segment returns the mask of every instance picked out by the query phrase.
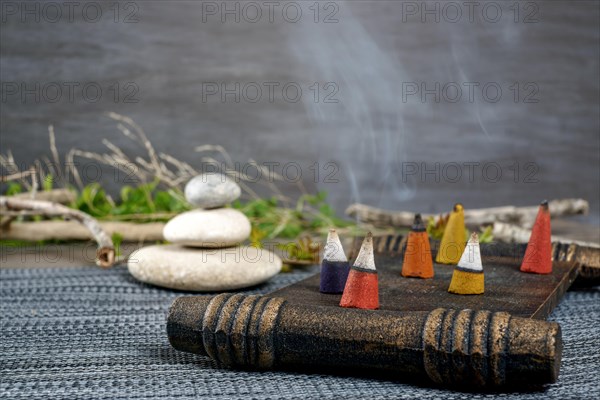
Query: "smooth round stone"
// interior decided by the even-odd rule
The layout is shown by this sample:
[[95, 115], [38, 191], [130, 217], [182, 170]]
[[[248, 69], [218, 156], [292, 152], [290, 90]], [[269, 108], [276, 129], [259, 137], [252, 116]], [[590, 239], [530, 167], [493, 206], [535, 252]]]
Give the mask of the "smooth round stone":
[[199, 175], [191, 179], [185, 186], [185, 198], [190, 203], [201, 208], [214, 208], [221, 207], [239, 198], [241, 194], [241, 188], [237, 183], [225, 175], [218, 173], [209, 173]]
[[250, 222], [246, 216], [238, 210], [227, 208], [222, 209], [204, 210], [194, 210], [182, 213], [173, 218], [167, 223], [163, 229], [163, 236], [167, 241], [188, 246], [208, 248], [218, 248], [238, 245], [249, 237], [251, 230], [251, 226]]
[[158, 286], [174, 289], [189, 291], [223, 291], [244, 288], [264, 282], [280, 272], [282, 264], [281, 259], [273, 253], [266, 250], [248, 246], [220, 249], [193, 249], [175, 245], [155, 245], [139, 249], [130, 256], [128, 262], [128, 270], [134, 277], [140, 281]]

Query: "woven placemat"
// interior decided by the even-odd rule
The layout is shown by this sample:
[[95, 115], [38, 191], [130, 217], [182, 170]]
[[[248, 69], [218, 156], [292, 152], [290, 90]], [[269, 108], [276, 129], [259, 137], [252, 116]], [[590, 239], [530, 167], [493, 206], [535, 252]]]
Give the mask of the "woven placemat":
[[[280, 398], [289, 399], [358, 399], [397, 398], [441, 399], [496, 398], [491, 394], [472, 394], [420, 387], [384, 380], [278, 372], [254, 372], [220, 369], [208, 358], [176, 351], [169, 344], [165, 333], [166, 313], [173, 299], [183, 293], [152, 287], [135, 281], [123, 267], [106, 270], [87, 267], [83, 268], [0, 269], [1, 322], [0, 355], [0, 399], [164, 399], [168, 398], [189, 399], [223, 398], [258, 399]], [[600, 288], [595, 288], [569, 292], [549, 319], [559, 322], [563, 328], [564, 350], [560, 381], [536, 393], [503, 393], [500, 398], [543, 399], [600, 398], [598, 375], [600, 368]], [[244, 293], [265, 293], [305, 278], [317, 270], [313, 269], [278, 275], [269, 282]]]

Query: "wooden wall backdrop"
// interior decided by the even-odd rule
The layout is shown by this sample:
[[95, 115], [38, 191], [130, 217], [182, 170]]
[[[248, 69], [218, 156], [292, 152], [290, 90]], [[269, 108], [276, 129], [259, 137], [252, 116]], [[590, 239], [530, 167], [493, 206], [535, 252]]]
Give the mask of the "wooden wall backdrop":
[[[312, 186], [311, 164], [332, 161], [338, 163], [337, 183], [322, 182], [329, 171], [322, 169], [318, 187], [328, 191], [339, 211], [357, 201], [389, 209], [405, 209], [425, 212], [446, 211], [457, 200], [469, 208], [507, 204], [532, 205], [544, 198], [582, 197], [591, 200], [592, 222], [599, 223], [598, 168], [599, 132], [599, 10], [597, 1], [558, 1], [515, 2], [521, 12], [515, 18], [513, 2], [494, 2], [502, 7], [502, 18], [494, 24], [482, 18], [480, 9], [471, 24], [464, 9], [461, 23], [450, 23], [450, 11], [424, 23], [404, 10], [405, 2], [338, 2], [337, 24], [314, 24], [309, 2], [298, 2], [304, 13], [300, 24], [287, 23], [279, 16], [270, 24], [265, 14], [258, 23], [222, 23], [218, 15], [203, 21], [202, 2], [134, 1], [137, 23], [122, 23], [131, 10], [122, 8], [116, 24], [113, 10], [106, 8], [97, 23], [86, 23], [79, 8], [73, 21], [36, 22], [16, 14], [1, 21], [1, 82], [33, 85], [55, 82], [98, 83], [104, 92], [99, 102], [86, 101], [78, 89], [72, 102], [65, 94], [55, 103], [49, 93], [38, 102], [31, 96], [10, 95], [1, 101], [0, 122], [3, 152], [11, 148], [17, 159], [26, 163], [48, 153], [47, 124], [54, 123], [61, 151], [76, 147], [97, 151], [102, 149], [101, 138], [107, 137], [128, 151], [133, 144], [119, 135], [113, 123], [102, 114], [113, 110], [130, 116], [143, 125], [158, 149], [197, 163], [193, 145], [211, 143], [224, 145], [237, 160], [297, 162], [303, 167], [303, 178]], [[204, 103], [202, 93], [204, 83], [297, 82], [304, 90], [303, 101], [221, 102], [216, 95]], [[464, 177], [459, 183], [430, 176], [423, 182], [401, 179], [398, 162], [426, 162], [429, 169], [436, 162], [495, 162], [503, 167], [503, 177], [497, 184], [483, 179], [479, 168], [472, 183]], [[504, 94], [499, 102], [461, 100], [453, 104], [445, 95], [437, 102], [430, 95], [423, 104], [417, 95], [402, 101], [402, 83], [426, 83], [428, 85], [471, 82], [499, 84]], [[330, 125], [310, 118], [312, 83], [339, 83], [338, 104], [318, 105], [321, 110], [337, 117]], [[392, 108], [379, 89], [390, 87], [397, 96]], [[538, 102], [524, 102], [531, 89], [523, 86], [533, 82], [539, 90], [532, 99]], [[336, 107], [347, 107], [358, 121], [337, 114]], [[135, 92], [127, 83], [136, 84], [135, 103], [124, 102], [124, 97]], [[104, 170], [106, 184], [124, 180]], [[517, 102], [510, 86], [521, 84]], [[114, 83], [120, 83], [118, 102], [114, 100]], [[518, 162], [520, 174], [515, 184], [513, 170]], [[352, 88], [361, 88], [362, 99], [357, 99]], [[374, 74], [368, 78], [362, 73], [370, 67]], [[89, 179], [95, 179], [96, 171], [88, 170]], [[309, 32], [318, 31], [318, 41]], [[365, 128], [360, 121], [372, 121]]]

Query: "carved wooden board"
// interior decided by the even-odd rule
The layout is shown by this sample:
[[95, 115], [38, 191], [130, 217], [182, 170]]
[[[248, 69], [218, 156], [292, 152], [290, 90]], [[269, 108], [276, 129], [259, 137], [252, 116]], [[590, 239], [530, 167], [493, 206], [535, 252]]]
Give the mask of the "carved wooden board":
[[[520, 263], [525, 248], [519, 245], [513, 246], [481, 245], [482, 259], [485, 276], [485, 293], [481, 295], [456, 295], [447, 292], [454, 266], [434, 264], [435, 275], [433, 279], [404, 278], [400, 274], [403, 259], [402, 248], [402, 237], [391, 240], [387, 237], [376, 242], [376, 251], [375, 260], [379, 275], [380, 309], [391, 311], [431, 311], [437, 308], [486, 310], [507, 312], [514, 316], [539, 319], [545, 319], [558, 303], [577, 275], [577, 264], [573, 262], [554, 261], [552, 274], [542, 275], [523, 273], [519, 271]], [[308, 304], [338, 307], [341, 296], [319, 293], [319, 274], [307, 279], [272, 293], [268, 296], [285, 298], [296, 304]], [[432, 254], [436, 253], [438, 244], [432, 240]]]
[[[559, 373], [562, 350], [561, 330], [558, 324], [544, 321], [576, 277], [580, 266], [597, 264], [598, 250], [588, 251], [573, 245], [553, 244], [553, 274], [536, 275], [519, 272], [519, 267], [526, 248], [522, 245], [481, 245], [486, 289], [484, 295], [464, 296], [447, 293], [454, 266], [435, 264], [435, 278], [426, 280], [402, 277], [400, 273], [403, 259], [404, 238], [400, 236], [374, 237], [375, 255], [379, 279], [380, 309], [375, 311], [340, 308], [340, 296], [319, 293], [319, 274], [265, 296], [245, 296], [238, 294], [223, 294], [216, 296], [181, 297], [172, 305], [167, 327], [171, 344], [177, 349], [207, 355], [226, 365], [269, 369], [292, 368], [323, 368], [322, 372], [356, 371], [362, 374], [377, 372], [379, 378], [385, 374], [422, 381], [426, 376], [433, 382], [472, 390], [478, 387], [514, 388], [555, 382]], [[432, 254], [436, 254], [439, 243], [432, 241]], [[350, 259], [360, 245], [359, 239], [354, 244]]]

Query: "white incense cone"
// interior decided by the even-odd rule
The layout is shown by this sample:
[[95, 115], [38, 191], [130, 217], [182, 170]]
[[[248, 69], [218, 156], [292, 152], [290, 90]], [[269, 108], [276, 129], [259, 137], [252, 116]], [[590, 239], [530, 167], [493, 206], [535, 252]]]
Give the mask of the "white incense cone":
[[480, 252], [480, 247], [477, 233], [473, 233], [471, 236], [459, 261], [457, 267], [471, 272], [483, 272], [481, 257]]
[[330, 229], [328, 235], [326, 245], [324, 251], [324, 260], [335, 262], [346, 262], [348, 261], [343, 248], [339, 237], [335, 229]]
[[338, 235], [335, 229], [330, 229], [325, 247], [323, 260], [321, 265], [320, 288], [320, 292], [334, 294], [338, 294], [343, 292], [347, 279], [349, 271], [349, 264]]
[[459, 261], [453, 272], [452, 279], [448, 291], [452, 293], [464, 295], [471, 294], [484, 294], [484, 276], [481, 259], [478, 237], [477, 233], [473, 233], [471, 236]]
[[366, 309], [379, 309], [378, 277], [375, 265], [372, 234], [369, 232], [362, 245], [359, 253], [353, 265], [350, 270], [344, 291], [340, 302], [340, 306], [344, 307]]

